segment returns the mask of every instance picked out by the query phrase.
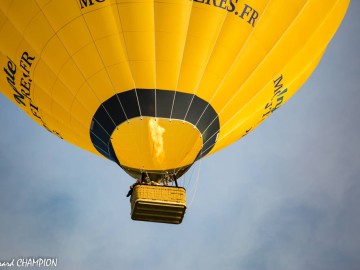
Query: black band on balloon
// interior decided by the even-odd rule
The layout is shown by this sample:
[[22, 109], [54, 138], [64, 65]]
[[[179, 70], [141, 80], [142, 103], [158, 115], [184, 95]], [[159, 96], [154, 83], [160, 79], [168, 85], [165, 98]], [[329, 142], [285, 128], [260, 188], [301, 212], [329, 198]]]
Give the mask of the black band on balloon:
[[[165, 90], [143, 89], [133, 89], [128, 91], [117, 94], [113, 96], [100, 105], [92, 119], [90, 137], [95, 148], [105, 157], [117, 163], [121, 166], [117, 158], [110, 138], [116, 127], [130, 119], [142, 116], [184, 120], [196, 126], [202, 135], [203, 144], [202, 149], [197, 157], [197, 160], [209, 153], [215, 144], [217, 135], [220, 128], [218, 115], [209, 103], [193, 94]], [[156, 105], [156, 113], [155, 110], [155, 103]], [[140, 105], [141, 114], [139, 110]]]

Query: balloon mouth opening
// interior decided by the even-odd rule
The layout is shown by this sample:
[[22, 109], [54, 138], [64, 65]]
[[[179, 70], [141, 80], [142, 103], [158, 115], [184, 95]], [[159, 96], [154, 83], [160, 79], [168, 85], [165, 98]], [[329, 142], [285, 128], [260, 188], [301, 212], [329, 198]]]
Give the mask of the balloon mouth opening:
[[147, 178], [148, 176], [150, 180], [153, 181], [164, 178], [164, 176], [169, 175], [173, 177], [174, 176], [178, 179], [182, 177], [191, 167], [194, 164], [192, 164], [179, 168], [175, 168], [170, 170], [164, 171], [157, 171], [153, 170], [145, 171], [135, 168], [125, 167], [127, 166], [120, 165], [123, 170], [130, 176], [135, 179], [142, 179], [142, 175], [144, 172]]
[[130, 174], [139, 175], [141, 171], [148, 171], [156, 176], [176, 168], [180, 169], [179, 175], [197, 160], [211, 153], [216, 143], [216, 137], [220, 130], [219, 116], [210, 103], [193, 94], [178, 92], [174, 96], [174, 90], [154, 89], [141, 89], [137, 88], [116, 94], [101, 104], [93, 116], [90, 127], [90, 137], [94, 147], [100, 154], [118, 164], [123, 168], [135, 168], [129, 170]]
[[174, 119], [147, 117], [142, 116], [132, 119], [119, 125], [111, 135], [111, 143], [117, 158], [122, 167], [129, 168], [137, 168], [136, 173], [137, 176], [141, 170], [157, 176], [169, 172], [173, 173], [193, 164], [197, 157], [203, 146], [203, 141], [200, 132], [195, 126], [188, 122], [182, 120]]

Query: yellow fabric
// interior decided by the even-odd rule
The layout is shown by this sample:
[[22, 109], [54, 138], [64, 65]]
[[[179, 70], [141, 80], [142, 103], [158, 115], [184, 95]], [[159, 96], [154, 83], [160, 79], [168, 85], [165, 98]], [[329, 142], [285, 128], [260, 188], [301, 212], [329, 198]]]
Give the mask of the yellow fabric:
[[[133, 89], [162, 89], [193, 94], [209, 103], [220, 117], [220, 132], [210, 154], [234, 142], [250, 132], [290, 98], [312, 73], [343, 18], [350, 0], [226, 0], [136, 0], [41, 0], [1, 0], [0, 5], [0, 64], [2, 68], [0, 79], [0, 91], [39, 124], [57, 136], [84, 149], [99, 155], [90, 138], [90, 128], [94, 114], [101, 104], [116, 94]], [[149, 128], [137, 118], [122, 124], [112, 136], [115, 151], [122, 164], [134, 168], [165, 170], [191, 164], [202, 146], [201, 135], [197, 129], [187, 123], [185, 128], [176, 120], [172, 126], [165, 120], [159, 120], [164, 126], [166, 134], [173, 134], [166, 141], [166, 157], [162, 163], [153, 162], [151, 155], [151, 143], [145, 144]], [[134, 145], [142, 145], [146, 154], [146, 161], [140, 162], [135, 157], [139, 152]], [[136, 143], [127, 135], [131, 133], [139, 135]], [[120, 149], [125, 149], [123, 155]]]

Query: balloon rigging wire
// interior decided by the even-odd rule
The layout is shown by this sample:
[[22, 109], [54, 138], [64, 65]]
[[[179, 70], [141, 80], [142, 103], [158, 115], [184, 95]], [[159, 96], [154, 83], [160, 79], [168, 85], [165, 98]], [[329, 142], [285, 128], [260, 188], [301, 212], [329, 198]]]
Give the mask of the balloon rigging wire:
[[[208, 103], [209, 103], [205, 108], [199, 118], [196, 124], [197, 125], [200, 120], [207, 109], [209, 105], [214, 98], [218, 93], [222, 84], [224, 83], [225, 79], [228, 75], [232, 69], [237, 59], [238, 59], [248, 43], [250, 39], [255, 31], [256, 25], [245, 42], [242, 48], [235, 58], [233, 62], [227, 72], [225, 76], [222, 80], [220, 84], [217, 88], [215, 92], [213, 94]], [[213, 123], [218, 117], [219, 119], [219, 114], [224, 110], [222, 109], [220, 113], [213, 119], [204, 131], [202, 135], [207, 131], [207, 130]], [[271, 1], [269, 1], [266, 6], [263, 13], [264, 14], [265, 14], [269, 6]], [[214, 133], [210, 138], [220, 131], [220, 129]], [[264, 15], [262, 16], [260, 16], [259, 20], [260, 22]]]
[[[223, 13], [225, 14], [215, 40], [213, 41], [213, 45], [209, 54], [207, 58], [205, 67], [203, 68], [202, 73], [197, 83], [196, 87], [189, 105], [185, 115], [184, 117], [184, 121], [185, 120], [187, 116], [193, 102], [195, 96], [199, 88], [201, 82], [203, 78], [209, 63], [211, 58], [213, 54], [213, 52], [216, 46], [221, 33], [228, 14], [230, 14], [226, 11]], [[205, 108], [204, 112], [206, 110]]]
[[154, 21], [153, 19], [154, 27], [154, 104], [155, 110], [154, 114], [155, 116], [155, 120], [156, 122], [157, 114], [157, 71], [156, 73], [157, 68], [156, 51], [156, 16], [156, 3], [154, 0], [153, 11], [154, 17], [153, 15]]
[[[115, 90], [115, 86], [113, 80], [112, 80], [108, 70], [102, 57], [101, 56], [99, 49], [96, 43], [93, 35], [85, 17], [83, 15], [83, 20], [92, 39], [95, 46], [95, 48], [101, 61], [109, 81], [110, 82], [115, 95], [122, 110], [126, 119], [127, 123], [129, 123], [129, 120], [127, 115], [118, 95], [117, 94]], [[133, 83], [134, 81], [135, 92], [137, 99], [137, 101], [141, 118], [142, 120], [141, 110], [137, 93], [134, 79], [132, 74]], [[104, 108], [104, 109], [114, 124], [117, 130], [117, 126], [111, 115], [109, 114], [107, 110], [103, 104], [100, 105]], [[120, 24], [122, 28], [121, 20], [118, 8], [117, 7], [118, 16], [120, 23]], [[138, 153], [141, 153], [141, 150], [137, 142], [136, 143]], [[127, 54], [127, 59], [129, 59], [128, 50], [127, 52], [127, 48], [125, 45], [125, 49]], [[108, 146], [108, 153], [110, 153], [110, 143]], [[126, 45], [124, 34], [123, 36], [124, 40], [124, 44]], [[129, 65], [131, 69], [131, 66], [130, 62], [129, 60]], [[111, 134], [110, 137], [111, 139]], [[144, 164], [144, 159], [143, 162]]]
[[[119, 7], [119, 3], [116, 3], [116, 10], [117, 16], [119, 23], [120, 26], [119, 33], [122, 38], [123, 46], [123, 48], [126, 54], [126, 58], [131, 76], [131, 77], [133, 84], [137, 102], [138, 107], [140, 115], [140, 119], [142, 120], [142, 114], [136, 85], [133, 72], [134, 70], [132, 63], [130, 60], [128, 46], [127, 46], [125, 37], [123, 29], [123, 24], [121, 18]], [[141, 148], [138, 141], [136, 140], [135, 139], [136, 149], [137, 147], [138, 156], [140, 156], [142, 160], [142, 163], [145, 164], [144, 156], [142, 155], [141, 154]], [[130, 122], [126, 115], [125, 115], [127, 119], [127, 123], [131, 123]], [[114, 18], [116, 18], [116, 14], [114, 14]], [[144, 169], [144, 164], [143, 167]]]
[[170, 121], [172, 120], [172, 116], [175, 102], [176, 94], [178, 87], [180, 79], [180, 76], [182, 68], [184, 55], [187, 42], [188, 35], [190, 23], [193, 6], [194, 1], [192, 0], [191, 0], [191, 4], [190, 11], [188, 17], [187, 30], [186, 28], [185, 40], [183, 45], [182, 54], [180, 62], [180, 67], [178, 73], [176, 85], [173, 98], [171, 110], [170, 115]]
[[190, 202], [187, 207], [188, 208], [190, 208], [196, 196], [198, 184], [199, 183], [200, 173], [201, 164], [202, 160], [200, 158], [197, 170], [197, 174], [194, 185], [194, 190], [192, 196], [190, 200]]
[[[212, 147], [219, 141], [224, 139], [237, 129], [245, 122], [261, 111], [264, 107], [261, 107], [258, 109], [245, 119], [232, 128], [232, 129], [225, 134], [217, 141], [211, 145], [206, 149], [203, 151], [206, 151]], [[245, 104], [244, 105], [242, 109], [241, 109], [235, 114], [227, 120], [224, 122], [222, 127], [224, 127], [233, 119], [243, 111], [247, 105], [259, 95], [260, 95], [263, 90], [264, 90], [266, 86], [264, 86], [260, 91]], [[301, 73], [290, 82], [288, 84], [289, 87], [300, 77], [304, 74], [302, 73]], [[311, 66], [316, 60], [317, 58], [316, 56], [313, 61], [308, 63], [307, 67]], [[211, 139], [216, 133], [214, 133], [214, 134], [210, 136], [208, 140], [205, 143]], [[321, 54], [320, 52], [317, 56], [318, 56], [322, 55]], [[265, 118], [262, 120], [261, 121], [265, 120]]]
[[[101, 103], [100, 99], [89, 82], [85, 75], [78, 64], [74, 59], [64, 42], [63, 42], [61, 38], [59, 38], [59, 39], [63, 46], [69, 57], [72, 61], [79, 72], [79, 74], [83, 77], [84, 81], [89, 87], [89, 88], [93, 93], [99, 103]], [[116, 124], [114, 120], [111, 116], [108, 111], [102, 103], [101, 105], [102, 107], [116, 128]], [[41, 11], [47, 21], [48, 21], [49, 25], [51, 25], [48, 17], [38, 3], [37, 2], [38, 7]], [[86, 20], [83, 15], [83, 19], [86, 26], [95, 44], [95, 41], [93, 37], [89, 27]], [[109, 75], [104, 62], [100, 55], [98, 48], [95, 46], [98, 54], [100, 58], [101, 59], [105, 70], [110, 79]], [[94, 119], [98, 124], [105, 132], [107, 134], [110, 136], [105, 128], [94, 118]], [[87, 113], [91, 115], [91, 114], [80, 100], [78, 100], [81, 105], [85, 110]], [[106, 145], [106, 143], [101, 140], [98, 136], [92, 132], [91, 128], [90, 127], [90, 132], [97, 137], [100, 141]], [[126, 118], [127, 118], [127, 116], [121, 103], [119, 99], [118, 97], [118, 99], [119, 103], [124, 113]], [[51, 27], [55, 34], [59, 37], [58, 34], [54, 28], [55, 27]], [[66, 85], [58, 76], [57, 79], [61, 82], [66, 86]], [[69, 92], [75, 97], [74, 92], [70, 91]], [[52, 99], [51, 107], [53, 106], [54, 100]], [[71, 125], [70, 129], [71, 129], [75, 132], [73, 127]], [[109, 147], [108, 149], [108, 153], [106, 153], [106, 155], [110, 153]], [[77, 119], [77, 121], [81, 124], [83, 123]], [[41, 55], [43, 51], [40, 52], [40, 57], [42, 56]], [[71, 113], [70, 116], [75, 118]], [[51, 91], [51, 98], [53, 93]], [[114, 83], [110, 80], [111, 81], [112, 85]], [[66, 87], [66, 89], [70, 89]], [[73, 103], [75, 100], [75, 98], [74, 99]]]
[[[94, 46], [103, 66], [109, 81], [110, 82], [115, 95], [116, 95], [117, 99], [122, 110], [126, 118], [126, 119], [128, 123], [128, 118], [124, 108], [115, 90], [116, 87], [115, 86], [113, 80], [112, 80], [106, 65], [104, 61], [103, 57], [102, 57], [95, 39], [87, 21], [83, 13], [82, 16], [84, 22], [93, 42]], [[107, 111], [104, 105], [102, 104], [103, 107], [116, 127], [117, 126], [115, 122]], [[119, 19], [120, 21], [120, 16]]]
[[185, 189], [188, 189], [190, 186], [192, 178], [194, 171], [194, 167], [191, 168], [191, 172], [189, 176], [189, 177], [186, 178], [187, 174], [185, 172], [184, 177], [184, 185]]
[[[56, 30], [51, 25], [50, 21], [48, 17], [38, 3], [37, 2], [38, 7], [41, 11], [45, 18], [48, 22], [55, 34], [59, 39], [59, 40], [62, 44], [69, 57], [73, 62], [75, 67], [76, 67], [79, 72], [79, 74], [83, 77], [84, 81], [89, 87], [98, 101], [99, 101], [100, 104], [101, 102], [98, 96], [92, 87], [89, 83], [85, 75], [82, 71], [80, 67], [77, 62], [76, 62], [65, 44], [59, 36]], [[108, 112], [106, 108], [102, 105], [103, 108], [105, 112], [106, 112], [110, 119], [113, 123], [116, 127], [116, 125], [110, 114]], [[84, 21], [87, 27], [89, 27], [88, 26], [84, 17]], [[43, 51], [41, 51], [40, 56], [41, 58], [41, 55]], [[90, 34], [91, 36], [91, 34], [90, 30], [88, 30]], [[85, 107], [82, 103], [81, 105], [85, 108]], [[75, 95], [70, 91], [73, 96]], [[62, 82], [65, 86], [65, 83], [61, 81]], [[52, 98], [52, 94], [51, 92], [51, 96]]]
[[[208, 126], [205, 130], [204, 132], [208, 131], [207, 130], [212, 124], [219, 116], [230, 104], [235, 98], [235, 96], [239, 93], [242, 88], [243, 87], [240, 87], [231, 98], [227, 101], [225, 105], [214, 119]], [[271, 51], [273, 51], [277, 44], [281, 41], [281, 37], [274, 45], [263, 60], [259, 63], [252, 73], [248, 78], [243, 84], [244, 85], [250, 78], [260, 66], [268, 57]], [[296, 20], [304, 10], [308, 3], [308, 0], [299, 12], [295, 17], [292, 22], [287, 28], [282, 35], [282, 37], [284, 36], [295, 22]], [[241, 50], [236, 57], [234, 62], [228, 71], [226, 75], [219, 86], [218, 86], [217, 90], [214, 94], [210, 101], [211, 102], [218, 92], [225, 79], [229, 73], [236, 60], [239, 56], [241, 54], [242, 50]], [[224, 123], [223, 127], [235, 117], [233, 116]], [[218, 133], [220, 129], [214, 133], [210, 137], [208, 140], [213, 137], [216, 133]], [[253, 34], [251, 34], [245, 44], [247, 44], [248, 41], [252, 35]], [[233, 130], [229, 132], [225, 135], [229, 135], [234, 129], [231, 129]], [[214, 145], [216, 144], [212, 144], [208, 149]], [[267, 10], [269, 3], [268, 4], [265, 10]], [[256, 112], [252, 114], [253, 116]]]
[[[64, 48], [75, 65], [75, 66], [84, 79], [84, 80], [91, 90], [96, 98], [100, 104], [101, 102], [98, 96], [95, 92], [91, 85], [89, 83], [85, 75], [85, 74], [82, 73], [81, 69], [77, 63], [73, 58], [68, 49], [64, 43], [60, 38], [59, 40], [61, 41]], [[115, 90], [113, 82], [110, 78], [110, 76], [103, 60], [100, 54], [98, 47], [95, 45], [95, 47], [110, 81], [113, 87]], [[110, 118], [109, 119], [113, 122], [115, 129], [117, 126], [114, 120], [108, 111], [102, 103], [101, 106], [104, 110], [108, 116]], [[94, 43], [95, 44], [95, 41], [93, 37], [92, 33], [86, 20], [84, 16], [83, 15], [83, 20], [92, 39]], [[118, 96], [117, 96], [115, 91], [114, 90], [115, 95], [116, 95], [119, 102], [121, 108], [125, 116], [128, 123], [129, 123], [129, 120], [122, 104]], [[101, 128], [105, 131], [105, 133], [111, 136], [103, 126], [94, 118], [94, 122], [95, 120]], [[135, 91], [138, 103], [140, 113], [141, 115], [141, 109], [139, 103], [138, 96], [135, 88]], [[45, 18], [49, 21], [48, 17], [46, 15], [39, 5], [38, 6], [42, 12]], [[93, 133], [91, 129], [90, 128], [90, 132], [97, 137], [100, 141], [106, 145], [106, 143], [101, 140], [97, 135]], [[90, 113], [80, 100], [79, 99], [80, 104], [84, 107], [86, 111], [90, 114]], [[120, 23], [121, 25], [121, 21], [119, 12], [118, 10], [118, 15]], [[129, 59], [126, 45], [125, 48], [127, 54], [127, 58]], [[108, 144], [108, 153], [105, 154], [107, 155], [110, 153], [109, 146]], [[125, 44], [126, 44], [124, 36], [123, 35], [124, 43]], [[132, 77], [135, 86], [135, 82], [133, 76]], [[53, 27], [53, 31], [56, 33], [55, 29]], [[129, 60], [130, 69], [131, 68], [131, 64]], [[70, 91], [73, 96], [75, 95]], [[103, 152], [105, 153], [103, 150], [99, 152]], [[99, 147], [98, 146], [99, 149], [96, 150], [102, 149]], [[139, 146], [138, 148], [137, 146], [138, 150], [139, 152]]]
[[[279, 43], [284, 35], [289, 31], [296, 21], [296, 20], [304, 10], [307, 5], [310, 1], [307, 1], [299, 12], [292, 21], [291, 23], [286, 29], [279, 39], [273, 46], [267, 54], [255, 68], [250, 75], [245, 81], [242, 85], [246, 84], [250, 79], [251, 77], [255, 72], [261, 65], [268, 58], [270, 54]], [[253, 34], [255, 30], [256, 26], [255, 27], [245, 43], [242, 50], [239, 52], [235, 59], [233, 63], [228, 70], [228, 71], [212, 97], [209, 102], [210, 103], [217, 94], [218, 93], [220, 88], [223, 84], [228, 75], [232, 69], [232, 68], [237, 61]], [[208, 131], [207, 130], [212, 124], [219, 116], [229, 105], [235, 98], [242, 88], [240, 86], [232, 96], [226, 103], [218, 114], [205, 130], [204, 132]], [[263, 14], [265, 14], [266, 9], [267, 10], [269, 6], [270, 1], [265, 9], [265, 10]], [[259, 18], [259, 22], [263, 17], [264, 15]]]
[[126, 41], [123, 30], [123, 25], [121, 19], [118, 3], [116, 3], [117, 9], [116, 7], [117, 13], [117, 17], [118, 15], [119, 22], [121, 29], [119, 29], [119, 31], [121, 34], [124, 45], [123, 47], [126, 53], [126, 57], [129, 67], [133, 83], [138, 106], [141, 119], [142, 119], [142, 114], [138, 96], [137, 91], [137, 89], [133, 73], [133, 66], [130, 60], [129, 55], [128, 48], [126, 42]]

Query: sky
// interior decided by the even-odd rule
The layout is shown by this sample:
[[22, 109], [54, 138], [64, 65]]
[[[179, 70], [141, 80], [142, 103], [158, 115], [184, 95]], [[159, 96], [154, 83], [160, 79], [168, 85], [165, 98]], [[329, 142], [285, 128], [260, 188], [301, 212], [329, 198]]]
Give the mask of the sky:
[[21, 258], [58, 258], [58, 269], [94, 270], [101, 269], [138, 269], [173, 270], [188, 269], [301, 270], [305, 269], [324, 270], [359, 270], [360, 265], [360, 122], [358, 118], [360, 97], [360, 0], [353, 0], [343, 22], [319, 65], [310, 78], [294, 97], [272, 115], [253, 132], [231, 146], [197, 163], [184, 181], [189, 192], [188, 199], [191, 204], [181, 225], [171, 225], [131, 221], [129, 200], [125, 196], [132, 181], [116, 164], [98, 157], [60, 140], [33, 122], [18, 108], [0, 94], [0, 262]]

